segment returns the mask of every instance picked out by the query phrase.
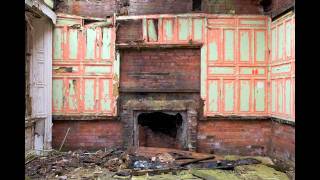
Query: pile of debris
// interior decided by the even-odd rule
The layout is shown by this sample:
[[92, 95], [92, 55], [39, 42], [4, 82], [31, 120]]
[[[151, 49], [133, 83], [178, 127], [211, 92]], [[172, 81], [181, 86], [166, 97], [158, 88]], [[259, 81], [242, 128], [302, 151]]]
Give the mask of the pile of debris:
[[73, 171], [78, 171], [79, 168], [94, 169], [95, 175], [106, 173], [114, 177], [120, 176], [125, 177], [138, 176], [146, 174], [154, 175], [163, 173], [174, 172], [192, 168], [221, 169], [232, 170], [235, 166], [261, 163], [259, 160], [251, 158], [236, 160], [224, 160], [214, 155], [210, 154], [198, 153], [173, 149], [161, 148], [141, 148], [125, 151], [119, 148], [100, 150], [93, 152], [83, 151], [81, 150], [65, 152], [52, 151], [49, 155], [41, 157], [36, 157], [26, 162], [25, 175], [33, 179], [36, 178], [52, 178], [67, 179], [67, 174]]

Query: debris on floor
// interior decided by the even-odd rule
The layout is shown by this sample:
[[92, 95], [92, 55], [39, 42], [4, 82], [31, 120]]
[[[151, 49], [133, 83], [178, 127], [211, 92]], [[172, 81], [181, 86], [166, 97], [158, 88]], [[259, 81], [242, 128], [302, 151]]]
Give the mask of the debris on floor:
[[67, 179], [156, 179], [162, 178], [167, 179], [260, 179], [270, 178], [279, 179], [289, 179], [285, 173], [278, 171], [270, 166], [272, 162], [269, 158], [261, 157], [220, 156], [211, 154], [199, 153], [166, 148], [149, 148], [143, 147], [133, 150], [124, 151], [118, 148], [99, 150], [95, 152], [90, 152], [81, 150], [65, 152], [53, 151], [46, 156], [36, 156], [26, 161], [25, 170], [26, 179], [58, 179], [62, 180]]

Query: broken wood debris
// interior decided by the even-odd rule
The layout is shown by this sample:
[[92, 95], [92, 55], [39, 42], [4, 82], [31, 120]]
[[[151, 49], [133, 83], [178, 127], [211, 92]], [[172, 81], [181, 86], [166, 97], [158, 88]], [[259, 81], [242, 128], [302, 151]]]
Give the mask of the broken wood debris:
[[[26, 169], [25, 175], [32, 178], [43, 178], [56, 177], [63, 178], [66, 174], [78, 171], [77, 168], [87, 168], [96, 169], [92, 175], [93, 176], [97, 176], [104, 175], [106, 172], [114, 178], [118, 177], [129, 178], [133, 176], [138, 176], [147, 174], [152, 175], [157, 175], [172, 172], [170, 173], [194, 168], [199, 169], [232, 169], [236, 166], [250, 164], [260, 163], [260, 161], [253, 159], [229, 160], [222, 160], [217, 156], [210, 154], [192, 152], [173, 149], [163, 148], [148, 149], [148, 148], [137, 150], [128, 150], [126, 151], [120, 148], [111, 148], [109, 149], [99, 150], [94, 152], [90, 152], [81, 150], [65, 152], [55, 151], [50, 152], [48, 156], [38, 157], [28, 161], [25, 165]], [[219, 159], [214, 161], [211, 159]], [[144, 151], [144, 154], [140, 154]]]

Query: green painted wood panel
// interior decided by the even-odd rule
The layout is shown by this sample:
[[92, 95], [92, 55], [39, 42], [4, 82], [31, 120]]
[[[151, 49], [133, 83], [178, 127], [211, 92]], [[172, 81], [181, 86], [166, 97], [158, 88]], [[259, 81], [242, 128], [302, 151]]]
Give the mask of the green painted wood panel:
[[278, 59], [282, 59], [283, 57], [283, 46], [285, 42], [284, 41], [284, 26], [283, 24], [279, 26], [278, 29], [278, 44], [277, 48], [278, 52]]
[[277, 94], [276, 94], [277, 92], [276, 81], [273, 80], [271, 84], [272, 88], [271, 86], [271, 92], [272, 90], [271, 94], [272, 98], [271, 107], [272, 112], [276, 112], [276, 98]]
[[241, 67], [240, 70], [240, 74], [245, 75], [249, 75], [253, 74], [253, 71], [256, 70], [259, 72], [256, 74], [261, 75], [265, 74], [265, 69], [263, 68], [257, 68], [245, 67]]
[[165, 40], [173, 40], [173, 21], [171, 20], [165, 20], [164, 23], [165, 21], [164, 25], [164, 29], [165, 33], [164, 32], [165, 36]]
[[86, 67], [85, 68], [85, 73], [88, 74], [93, 74], [97, 75], [102, 74], [106, 74], [111, 73], [111, 67], [109, 66], [88, 66]]
[[111, 58], [110, 54], [111, 56], [111, 32], [112, 34], [111, 28], [103, 28], [102, 33], [103, 36], [102, 41], [102, 59], [109, 59]]
[[272, 50], [271, 54], [272, 52], [272, 59], [273, 61], [276, 60], [276, 28], [272, 29], [272, 41], [271, 39], [272, 43], [272, 47], [271, 52]]
[[231, 82], [225, 82], [224, 87], [224, 110], [227, 111], [233, 111], [234, 109], [234, 83], [230, 81]]
[[250, 25], [264, 25], [265, 24], [265, 20], [241, 20], [241, 22], [240, 20], [241, 24]]
[[53, 107], [55, 111], [61, 111], [63, 106], [63, 98], [64, 94], [63, 87], [63, 80], [61, 79], [53, 79], [52, 82], [52, 93]]
[[286, 73], [290, 72], [291, 66], [290, 64], [284, 64], [286, 65], [275, 66], [277, 67], [272, 67], [271, 72], [275, 74], [278, 73]]
[[194, 25], [193, 23], [194, 28], [193, 26], [194, 32], [194, 40], [200, 40], [198, 41], [202, 40], [202, 26], [203, 22], [202, 19], [194, 19]]
[[109, 83], [110, 85], [110, 80], [104, 80], [102, 81], [103, 85], [103, 89], [101, 101], [101, 110], [104, 111], [111, 111], [111, 105], [110, 92], [109, 94], [110, 90]]
[[179, 40], [188, 40], [189, 30], [189, 22], [187, 18], [179, 18], [178, 22], [179, 28], [178, 36]]
[[288, 78], [286, 81], [285, 90], [285, 112], [286, 114], [290, 114], [291, 104], [291, 82]]
[[278, 81], [278, 95], [277, 93], [278, 97], [278, 112], [281, 113], [283, 112], [283, 85], [282, 80], [280, 81]]
[[247, 31], [241, 31], [240, 34], [240, 61], [249, 61], [249, 55], [250, 53], [249, 48], [250, 44], [249, 43], [249, 32]]
[[212, 61], [217, 61], [218, 59], [218, 55], [217, 42], [213, 42], [209, 43], [209, 60]]
[[95, 47], [96, 35], [96, 31], [93, 29], [89, 29], [91, 28], [87, 29], [86, 36], [86, 59], [94, 59], [95, 57]]
[[265, 109], [265, 85], [264, 81], [258, 81], [256, 82], [255, 91], [255, 96], [254, 94], [255, 100], [255, 110], [258, 111], [264, 111]]
[[69, 32], [69, 58], [71, 59], [75, 59], [77, 58], [78, 44], [78, 31], [74, 29], [70, 29]]
[[94, 90], [95, 89], [94, 86], [94, 80], [90, 79], [86, 79], [85, 82], [85, 89], [84, 100], [85, 110], [94, 110], [95, 103]]
[[220, 30], [218, 29], [211, 29], [209, 30], [208, 31], [208, 60], [211, 61], [217, 61], [219, 57], [219, 54], [218, 45], [220, 45], [219, 41], [220, 39]]
[[225, 38], [224, 49], [224, 57], [225, 61], [233, 61], [234, 59], [234, 30], [225, 30], [225, 34], [223, 35], [225, 35], [224, 40]]
[[53, 59], [62, 59], [62, 39], [63, 41], [62, 29], [60, 28], [54, 28], [53, 35], [53, 48], [54, 50], [53, 55]]
[[266, 49], [265, 44], [266, 46], [265, 37], [265, 32], [258, 31], [256, 34], [256, 61], [260, 62], [265, 61], [265, 55]]
[[248, 112], [250, 109], [250, 80], [240, 80], [240, 111], [244, 112]]
[[209, 73], [212, 74], [234, 74], [234, 68], [232, 67], [210, 67], [209, 69]]
[[69, 80], [69, 85], [68, 89], [69, 87], [68, 102], [68, 106], [70, 110], [77, 110], [78, 106], [77, 97], [77, 93], [76, 93], [78, 89], [77, 86], [77, 80]]
[[217, 112], [218, 110], [218, 100], [219, 96], [218, 81], [216, 80], [212, 81], [209, 81], [209, 90], [208, 88], [209, 96], [209, 111], [212, 112]]
[[291, 39], [292, 41], [291, 34], [291, 30], [292, 32], [291, 25], [291, 21], [287, 23], [286, 24], [286, 55], [287, 57], [291, 57]]
[[157, 29], [159, 28], [155, 27], [154, 19], [153, 21], [153, 19], [149, 19], [148, 22], [148, 35], [149, 41], [156, 41], [158, 40], [157, 33]]

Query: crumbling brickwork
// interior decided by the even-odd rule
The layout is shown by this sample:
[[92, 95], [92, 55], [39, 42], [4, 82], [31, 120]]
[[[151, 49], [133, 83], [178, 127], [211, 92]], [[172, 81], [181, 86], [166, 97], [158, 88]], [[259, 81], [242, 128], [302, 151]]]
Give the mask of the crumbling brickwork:
[[[176, 14], [197, 12], [201, 12], [217, 14], [263, 14], [263, 9], [258, 0], [202, 0], [201, 5], [201, 10], [193, 10], [193, 0], [152, 0], [148, 1], [142, 0], [95, 0], [91, 1], [79, 0], [63, 0], [56, 3], [56, 12], [60, 12], [70, 14], [86, 16], [99, 17], [104, 17], [113, 15], [114, 12], [120, 15], [136, 15], [159, 14]], [[287, 0], [281, 0], [284, 1], [289, 1]]]
[[285, 124], [274, 121], [270, 123], [272, 124], [272, 126], [271, 131], [272, 131], [270, 152], [270, 156], [275, 158], [279, 161], [276, 163], [282, 166], [286, 167], [294, 166], [295, 158], [295, 128], [293, 125]]
[[128, 21], [120, 21], [118, 27], [116, 34], [116, 43], [129, 43], [136, 42], [143, 39], [142, 26], [142, 20], [132, 20]]
[[123, 136], [122, 135], [122, 125], [119, 121], [107, 120], [97, 120], [83, 121], [85, 120], [79, 121], [74, 120], [66, 121], [67, 120], [59, 121], [53, 121], [53, 148], [58, 150], [69, 127], [70, 130], [65, 141], [63, 148], [66, 149], [97, 149], [114, 147], [118, 147], [122, 145]]
[[272, 0], [271, 7], [270, 9], [271, 13], [272, 16], [276, 16], [280, 14], [289, 8], [293, 6], [294, 6], [295, 1], [293, 0]]

